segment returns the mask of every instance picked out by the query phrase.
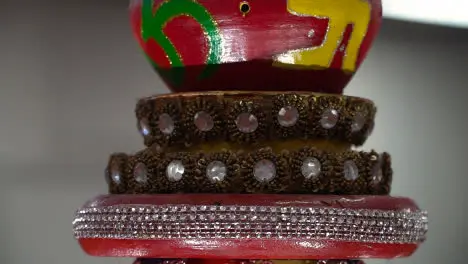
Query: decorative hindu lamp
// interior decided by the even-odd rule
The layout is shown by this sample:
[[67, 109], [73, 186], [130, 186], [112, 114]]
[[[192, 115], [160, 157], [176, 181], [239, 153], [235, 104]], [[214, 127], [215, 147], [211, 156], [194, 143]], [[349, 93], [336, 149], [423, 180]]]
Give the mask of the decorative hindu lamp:
[[134, 0], [130, 4], [131, 20], [134, 34], [150, 63], [174, 93], [143, 98], [136, 104], [137, 127], [143, 137], [144, 149], [134, 154], [114, 153], [109, 159], [105, 175], [109, 187], [108, 193], [86, 203], [76, 214], [74, 225], [75, 236], [86, 253], [95, 256], [136, 258], [135, 264], [335, 264], [357, 264], [368, 258], [393, 258], [410, 256], [426, 238], [427, 216], [411, 199], [390, 196], [393, 173], [389, 154], [351, 150], [351, 146], [361, 146], [371, 134], [377, 108], [371, 100], [342, 95], [343, 90], [364, 59], [379, 29], [382, 13], [380, 0], [168, 0], [164, 1]]

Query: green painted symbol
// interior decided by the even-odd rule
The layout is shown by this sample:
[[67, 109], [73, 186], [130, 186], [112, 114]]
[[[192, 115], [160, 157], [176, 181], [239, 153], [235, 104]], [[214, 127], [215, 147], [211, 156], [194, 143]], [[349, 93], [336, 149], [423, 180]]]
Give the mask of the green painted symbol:
[[[165, 25], [178, 16], [190, 16], [200, 24], [208, 38], [209, 48], [205, 69], [199, 77], [202, 79], [211, 75], [221, 61], [221, 35], [214, 19], [205, 7], [194, 0], [166, 0], [159, 4], [155, 11], [154, 9], [154, 0], [142, 0], [142, 28], [141, 30], [142, 38], [145, 42], [150, 39], [154, 39], [166, 53], [170, 64], [173, 69], [170, 76], [165, 75], [170, 78], [175, 85], [179, 85], [183, 82], [184, 74], [184, 66], [183, 59], [169, 39], [163, 32]], [[165, 70], [159, 67], [156, 62], [150, 59], [152, 65], [162, 72]]]

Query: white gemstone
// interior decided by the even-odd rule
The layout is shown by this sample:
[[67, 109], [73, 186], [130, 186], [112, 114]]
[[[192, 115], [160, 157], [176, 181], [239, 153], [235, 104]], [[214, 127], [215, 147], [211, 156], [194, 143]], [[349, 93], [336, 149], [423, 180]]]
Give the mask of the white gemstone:
[[159, 116], [158, 125], [159, 130], [164, 134], [169, 135], [174, 131], [175, 125], [174, 127], [174, 122], [172, 118], [169, 114], [165, 113], [164, 113]]
[[168, 165], [166, 170], [166, 174], [169, 180], [174, 181], [180, 181], [182, 178], [185, 171], [182, 161], [178, 160], [174, 160]]
[[309, 157], [305, 159], [301, 167], [301, 171], [303, 176], [307, 179], [317, 178], [320, 174], [321, 170], [321, 166], [320, 162], [317, 158]]
[[139, 163], [134, 167], [133, 174], [134, 178], [136, 182], [141, 183], [146, 183], [148, 180], [148, 172], [146, 167], [145, 164], [141, 163]]
[[207, 177], [213, 182], [219, 182], [224, 180], [227, 174], [227, 169], [224, 163], [219, 161], [214, 161], [210, 163], [209, 163], [206, 170]]
[[236, 124], [239, 130], [240, 131], [244, 133], [251, 133], [255, 131], [258, 127], [258, 121], [256, 117], [253, 114], [249, 113], [241, 113], [236, 119]]
[[276, 168], [273, 162], [269, 160], [264, 159], [256, 163], [253, 169], [254, 176], [258, 181], [263, 182], [268, 182], [272, 180], [276, 175]]
[[140, 131], [143, 136], [148, 136], [150, 133], [150, 127], [149, 129], [148, 121], [146, 119], [142, 119], [140, 122]]
[[337, 110], [333, 109], [326, 109], [322, 115], [320, 122], [322, 127], [326, 129], [330, 129], [334, 127], [337, 123], [339, 118], [339, 114]]
[[298, 120], [299, 116], [299, 114], [297, 108], [293, 106], [288, 106], [281, 108], [279, 112], [278, 113], [278, 121], [281, 126], [286, 127], [290, 127], [295, 125]]
[[352, 181], [356, 180], [359, 176], [359, 173], [358, 168], [354, 161], [350, 160], [344, 162], [344, 167], [343, 165], [344, 172], [344, 176], [346, 180]]
[[378, 174], [374, 175], [372, 179], [372, 183], [375, 184], [379, 184], [383, 179], [383, 177], [382, 170], [380, 169]]
[[[109, 175], [108, 177], [106, 176], [106, 179], [110, 180], [116, 184], [120, 184], [121, 182], [121, 174], [119, 170], [118, 166], [112, 166], [110, 170], [111, 171], [106, 170], [106, 175]], [[108, 178], [109, 176], [110, 178], [110, 179]]]
[[364, 126], [365, 122], [365, 116], [363, 113], [359, 112], [355, 114], [353, 118], [353, 122], [351, 126], [352, 133], [353, 132], [357, 132], [361, 130]]
[[372, 170], [372, 175], [373, 175], [372, 179], [372, 183], [375, 184], [376, 184], [380, 183], [383, 179], [383, 172], [382, 168], [383, 162], [382, 157], [379, 157], [379, 161], [375, 164]]
[[194, 117], [194, 121], [195, 125], [200, 131], [205, 132], [210, 131], [214, 126], [213, 118], [207, 113], [203, 111], [199, 111], [201, 112], [196, 113]]

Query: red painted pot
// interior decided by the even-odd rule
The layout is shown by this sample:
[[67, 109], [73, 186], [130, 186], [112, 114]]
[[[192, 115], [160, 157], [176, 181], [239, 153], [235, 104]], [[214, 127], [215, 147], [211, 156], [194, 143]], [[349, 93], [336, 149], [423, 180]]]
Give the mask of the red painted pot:
[[340, 94], [364, 59], [380, 27], [382, 11], [380, 0], [190, 0], [130, 0], [131, 21], [134, 34], [151, 63], [157, 71], [174, 92], [218, 90], [235, 90], [308, 91]]

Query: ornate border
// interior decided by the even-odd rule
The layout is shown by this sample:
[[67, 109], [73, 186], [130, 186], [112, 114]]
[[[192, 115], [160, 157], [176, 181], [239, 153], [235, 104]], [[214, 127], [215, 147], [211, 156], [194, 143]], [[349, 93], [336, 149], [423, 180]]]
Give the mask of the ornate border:
[[371, 133], [374, 126], [374, 119], [376, 112], [376, 108], [372, 102], [366, 99], [356, 97], [306, 93], [241, 92], [208, 92], [204, 93], [182, 93], [156, 96], [139, 99], [135, 111], [138, 122], [138, 129], [143, 136], [146, 147], [157, 144], [163, 147], [172, 146], [185, 146], [199, 143], [217, 141], [226, 141], [251, 144], [268, 141], [295, 139], [330, 139], [343, 142], [347, 142], [357, 146], [362, 145]]
[[386, 195], [391, 192], [392, 172], [390, 155], [386, 153], [347, 151], [339, 153], [327, 152], [310, 147], [305, 147], [297, 151], [283, 151], [277, 154], [269, 148], [262, 148], [249, 152], [224, 150], [219, 152], [208, 153], [200, 152], [174, 152], [164, 153], [153, 148], [149, 148], [129, 156], [119, 153], [111, 155], [106, 172], [106, 177], [110, 194], [144, 194], [167, 193], [274, 193], [297, 194], [303, 193], [314, 194], [361, 194]]
[[[290, 260], [292, 261], [286, 260], [282, 260], [278, 261], [274, 260], [247, 260], [241, 259], [239, 260], [231, 260], [228, 262], [220, 262], [218, 263], [235, 264], [286, 264], [290, 263], [295, 264], [365, 264], [365, 262], [361, 260], [338, 259], [324, 260], [326, 259], [320, 260]], [[192, 261], [189, 259], [168, 259], [146, 258], [139, 258], [132, 264], [204, 264], [204, 262], [199, 260]]]
[[89, 238], [147, 240], [186, 239], [195, 239], [199, 238], [208, 239], [226, 239], [233, 238], [237, 239], [290, 240], [299, 239], [340, 241], [370, 243], [405, 244], [419, 244], [425, 240], [428, 227], [428, 220], [427, 213], [423, 211], [362, 209], [344, 208], [306, 207], [290, 206], [286, 207], [274, 206], [253, 206], [233, 205], [227, 206], [207, 204], [196, 205], [176, 204], [159, 205], [139, 204], [124, 204], [111, 206], [103, 206], [92, 208], [84, 208], [76, 213], [73, 224], [76, 239]]

